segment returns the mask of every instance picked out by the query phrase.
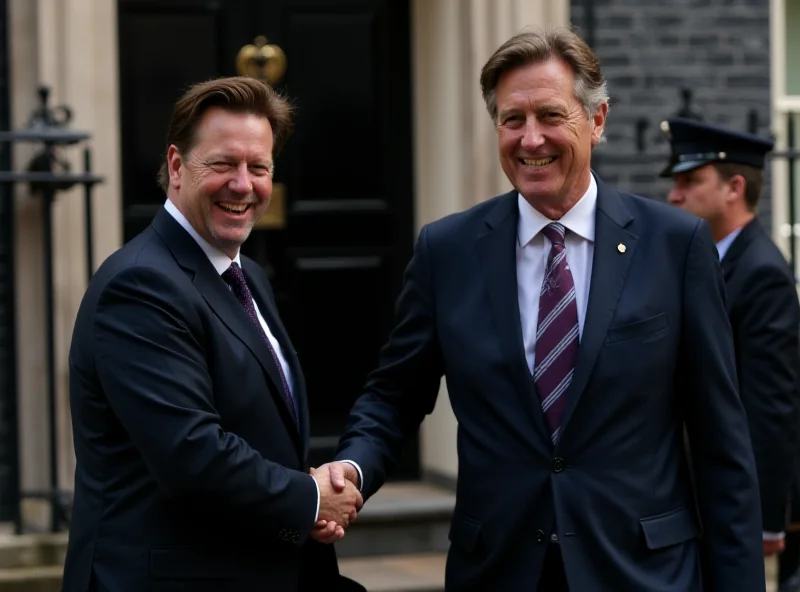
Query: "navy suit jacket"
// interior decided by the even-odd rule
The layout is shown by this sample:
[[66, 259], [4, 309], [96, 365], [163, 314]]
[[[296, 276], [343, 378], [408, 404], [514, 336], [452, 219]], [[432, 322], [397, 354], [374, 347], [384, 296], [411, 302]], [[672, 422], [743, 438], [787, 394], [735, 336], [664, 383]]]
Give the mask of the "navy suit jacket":
[[794, 277], [782, 254], [761, 227], [755, 218], [741, 230], [721, 262], [727, 289], [727, 308], [733, 331], [740, 394], [747, 413], [758, 473], [764, 530], [774, 532], [785, 531], [788, 525], [788, 507], [797, 454], [798, 409], [800, 401], [800, 309]]
[[[517, 193], [511, 192], [423, 227], [397, 305], [397, 322], [378, 364], [352, 411], [336, 457], [355, 460], [362, 468], [367, 498], [378, 489], [397, 460], [403, 442], [433, 408], [443, 375], [458, 424], [458, 473], [456, 506], [451, 526], [445, 588], [450, 591], [535, 590], [551, 533], [559, 537], [570, 589], [581, 592], [633, 590], [669, 592], [765, 590], [758, 488], [746, 417], [737, 393], [733, 346], [718, 256], [706, 223], [665, 204], [616, 191], [598, 182], [595, 246], [587, 314], [558, 444], [554, 448], [524, 354], [517, 291], [515, 248], [518, 219]], [[697, 487], [693, 487], [683, 443], [684, 425], [689, 435]]]
[[243, 270], [258, 307], [280, 344], [291, 369], [300, 424], [298, 431], [282, 397], [280, 376], [261, 334], [193, 238], [162, 208], [149, 228], [106, 260], [93, 277], [77, 314], [70, 353], [70, 397], [77, 464], [73, 513], [64, 577], [63, 592], [109, 591], [118, 592], [216, 590], [231, 592], [315, 590], [324, 584], [349, 590], [338, 576], [334, 549], [309, 540], [317, 502], [317, 488], [308, 474], [308, 418], [305, 387], [299, 362], [278, 314], [266, 276], [254, 262], [242, 256]]

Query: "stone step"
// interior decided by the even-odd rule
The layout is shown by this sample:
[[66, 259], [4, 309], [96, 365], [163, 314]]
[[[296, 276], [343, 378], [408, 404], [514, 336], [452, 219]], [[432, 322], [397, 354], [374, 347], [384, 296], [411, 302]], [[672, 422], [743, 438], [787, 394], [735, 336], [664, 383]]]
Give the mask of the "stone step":
[[[445, 554], [420, 554], [418, 555], [397, 555], [386, 557], [352, 558], [340, 561], [340, 572], [360, 583], [371, 592], [442, 592], [444, 588], [444, 574]], [[63, 570], [61, 566], [44, 566], [38, 567], [12, 568], [0, 569], [0, 592], [59, 592], [61, 584]]]
[[[371, 592], [444, 592], [445, 553], [424, 553], [399, 555], [344, 558], [339, 561], [340, 573], [360, 583]], [[60, 592], [63, 568], [59, 564], [50, 566], [6, 568], [0, 569], [0, 592]], [[765, 561], [767, 569], [767, 592], [776, 592], [777, 588], [775, 583], [776, 571], [774, 558], [770, 558]]]
[[63, 567], [59, 565], [50, 565], [46, 566], [9, 568], [0, 569], [0, 592], [60, 592], [63, 572]]
[[68, 533], [30, 534], [16, 535], [8, 533], [0, 533], [0, 570], [55, 565], [63, 565], [67, 547]]
[[766, 586], [766, 592], [778, 592], [777, 580], [778, 572], [777, 559], [774, 557], [765, 558]]
[[356, 522], [351, 525], [342, 541], [336, 544], [338, 557], [355, 557], [446, 552], [449, 547], [448, 532], [455, 501], [455, 494], [447, 489], [420, 482], [388, 483], [366, 503]]
[[360, 583], [370, 592], [443, 592], [446, 553], [425, 553], [423, 554], [411, 554], [340, 559], [339, 563], [340, 573]]

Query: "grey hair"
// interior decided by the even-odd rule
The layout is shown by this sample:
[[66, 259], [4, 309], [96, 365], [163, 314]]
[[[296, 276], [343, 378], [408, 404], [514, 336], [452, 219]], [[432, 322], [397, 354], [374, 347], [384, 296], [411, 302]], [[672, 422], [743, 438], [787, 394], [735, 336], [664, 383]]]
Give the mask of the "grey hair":
[[574, 94], [589, 119], [595, 115], [602, 104], [609, 102], [607, 82], [603, 75], [597, 55], [580, 37], [568, 28], [558, 27], [523, 31], [505, 42], [489, 59], [481, 70], [480, 82], [482, 94], [488, 111], [494, 123], [497, 124], [498, 114], [496, 89], [498, 81], [502, 74], [521, 66], [543, 62], [551, 58], [556, 58], [566, 63], [572, 69], [574, 76]]

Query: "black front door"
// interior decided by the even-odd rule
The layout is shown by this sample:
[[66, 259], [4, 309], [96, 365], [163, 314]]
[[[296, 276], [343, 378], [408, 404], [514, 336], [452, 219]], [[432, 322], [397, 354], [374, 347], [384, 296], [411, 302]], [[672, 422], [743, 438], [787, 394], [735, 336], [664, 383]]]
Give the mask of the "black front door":
[[[163, 142], [173, 103], [188, 85], [219, 76], [237, 74], [237, 54], [260, 35], [284, 52], [286, 67], [282, 78], [273, 85], [287, 95], [296, 107], [296, 129], [276, 163], [274, 200], [261, 228], [257, 228], [242, 250], [265, 266], [271, 277], [281, 314], [300, 357], [309, 390], [312, 433], [312, 463], [320, 463], [330, 457], [349, 410], [392, 327], [394, 302], [414, 243], [411, 151], [409, 5], [405, 0], [119, 0], [119, 19], [124, 225], [125, 241], [146, 227], [165, 198], [154, 180], [163, 155]], [[417, 441], [411, 443], [396, 478], [416, 478], [418, 471]]]

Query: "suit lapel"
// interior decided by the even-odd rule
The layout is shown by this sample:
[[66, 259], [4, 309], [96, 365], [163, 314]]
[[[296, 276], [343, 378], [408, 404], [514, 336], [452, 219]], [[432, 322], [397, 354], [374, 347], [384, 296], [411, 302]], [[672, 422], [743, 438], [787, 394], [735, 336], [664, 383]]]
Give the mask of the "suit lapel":
[[756, 218], [755, 218], [743, 227], [738, 236], [734, 239], [720, 263], [726, 280], [741, 256], [746, 250], [750, 243], [754, 240], [758, 233], [762, 231]]
[[194, 239], [162, 207], [153, 222], [153, 227], [169, 247], [179, 264], [194, 273], [193, 283], [212, 310], [234, 335], [248, 347], [272, 382], [274, 388], [269, 389], [273, 396], [280, 399], [279, 404], [286, 424], [301, 449], [298, 434], [281, 394], [283, 388], [278, 370], [258, 329], [250, 320], [243, 308]]
[[[624, 229], [633, 219], [618, 193], [606, 187], [597, 178], [598, 190], [594, 250], [590, 289], [584, 327], [573, 377], [566, 394], [566, 405], [561, 425], [566, 426], [587, 384], [604, 341], [636, 250], [637, 236]], [[624, 252], [620, 251], [619, 245], [624, 245]]]
[[518, 218], [517, 193], [513, 191], [500, 198], [485, 220], [487, 230], [478, 236], [476, 244], [491, 304], [491, 308], [497, 327], [497, 335], [504, 353], [504, 357], [510, 361], [514, 378], [518, 386], [515, 390], [520, 396], [523, 408], [527, 409], [543, 437], [550, 443], [549, 432], [533, 384], [531, 374], [526, 361], [519, 308], [516, 266], [516, 247]]
[[[309, 423], [307, 402], [304, 377], [296, 353], [273, 302], [269, 295], [270, 291], [264, 280], [265, 275], [262, 269], [254, 262], [242, 257], [242, 267], [249, 286], [258, 305], [260, 311], [271, 331], [280, 344], [283, 356], [289, 365], [292, 377], [292, 385], [290, 385], [295, 402], [300, 430], [300, 438], [303, 448], [304, 459], [307, 452], [307, 448], [309, 429]], [[282, 386], [279, 375], [277, 386], [282, 390]]]

